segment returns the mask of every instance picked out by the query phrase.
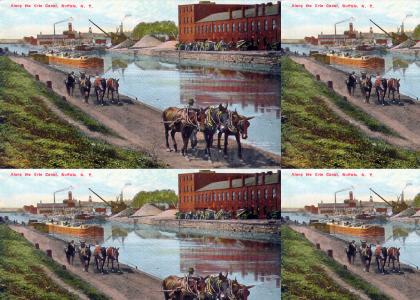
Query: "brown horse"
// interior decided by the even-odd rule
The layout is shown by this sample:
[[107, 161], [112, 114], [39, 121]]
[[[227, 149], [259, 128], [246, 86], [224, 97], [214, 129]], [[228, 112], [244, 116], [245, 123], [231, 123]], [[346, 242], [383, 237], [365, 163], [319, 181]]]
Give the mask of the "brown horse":
[[119, 270], [119, 248], [112, 247], [108, 247], [106, 251], [107, 262], [107, 266], [109, 269], [109, 260], [110, 262], [110, 259], [112, 264], [111, 269], [114, 270], [114, 261], [118, 262], [117, 263], [117, 270]]
[[114, 102], [114, 92], [116, 92], [117, 96], [117, 103], [119, 103], [120, 102], [119, 97], [119, 79], [109, 78], [107, 81], [106, 85], [107, 87], [107, 98], [109, 101], [109, 93], [111, 90], [111, 100], [113, 104]]
[[399, 260], [400, 254], [400, 248], [393, 247], [389, 247], [391, 248], [388, 248], [388, 268], [390, 265], [390, 263], [392, 259], [393, 266], [393, 270], [395, 270], [395, 261], [397, 261], [398, 265], [398, 270], [400, 273], [400, 258]]
[[201, 291], [205, 289], [205, 278], [199, 277], [194, 277], [190, 276], [180, 277], [172, 275], [165, 278], [162, 282], [162, 286], [164, 294], [165, 300], [174, 299], [181, 300], [198, 299], [200, 295]]
[[221, 150], [221, 142], [220, 144], [222, 134], [224, 134], [224, 156], [227, 157], [228, 136], [232, 135], [235, 136], [238, 148], [238, 155], [239, 159], [243, 160], [242, 153], [242, 148], [240, 139], [248, 139], [248, 128], [251, 126], [249, 121], [255, 117], [247, 117], [239, 115], [236, 111], [233, 112], [229, 111], [229, 117], [224, 125], [224, 129], [219, 131], [218, 136], [218, 149]]
[[94, 89], [96, 96], [98, 105], [99, 104], [104, 105], [105, 103], [103, 99], [104, 99], [104, 97], [106, 89], [106, 80], [105, 78], [97, 77], [94, 82]]
[[250, 291], [249, 291], [254, 285], [247, 286], [239, 283], [236, 279], [234, 280], [229, 280], [229, 290], [230, 290], [233, 297], [228, 297], [228, 299], [234, 299], [243, 300], [247, 300], [250, 294]]
[[400, 79], [390, 78], [388, 81], [388, 99], [390, 99], [390, 93], [392, 92], [393, 97], [393, 101], [395, 101], [395, 92], [399, 93], [398, 94], [398, 99], [400, 102], [400, 90], [399, 92], [400, 84]]
[[182, 136], [183, 141], [182, 154], [183, 156], [187, 155], [187, 149], [189, 140], [191, 140], [191, 145], [193, 149], [194, 149], [198, 142], [196, 137], [197, 131], [203, 131], [204, 129], [206, 117], [206, 112], [207, 108], [203, 109], [199, 109], [185, 108], [182, 109], [174, 107], [169, 107], [163, 111], [162, 115], [162, 119], [164, 124], [166, 145], [167, 147], [167, 151], [172, 151], [169, 144], [168, 138], [170, 130], [173, 145], [176, 153], [178, 151], [176, 142], [175, 137], [176, 132], [180, 132]]

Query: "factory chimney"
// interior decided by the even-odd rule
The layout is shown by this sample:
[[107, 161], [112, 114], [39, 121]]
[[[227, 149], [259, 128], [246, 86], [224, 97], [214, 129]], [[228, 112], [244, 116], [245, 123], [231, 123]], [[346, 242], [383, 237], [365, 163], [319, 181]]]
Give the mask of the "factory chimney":
[[351, 21], [349, 24], [349, 34], [352, 34], [354, 29], [353, 27], [353, 23]]
[[72, 24], [70, 21], [68, 24], [68, 31], [71, 32], [73, 31]]

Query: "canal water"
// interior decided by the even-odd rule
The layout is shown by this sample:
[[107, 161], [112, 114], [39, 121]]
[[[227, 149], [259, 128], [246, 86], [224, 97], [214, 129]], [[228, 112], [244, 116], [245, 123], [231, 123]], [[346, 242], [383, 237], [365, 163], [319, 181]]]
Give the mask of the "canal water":
[[[420, 99], [420, 50], [412, 54], [405, 54], [392, 51], [384, 52], [376, 52], [365, 54], [355, 51], [357, 53], [364, 55], [384, 57], [385, 62], [385, 68], [379, 73], [386, 78], [395, 78], [400, 79], [400, 92], [405, 95], [418, 100]], [[297, 51], [300, 55], [304, 53], [308, 55], [311, 50], [318, 51], [325, 51], [325, 49], [314, 45], [292, 44], [283, 44], [282, 48], [288, 48], [293, 52]], [[348, 72], [354, 71], [358, 74], [360, 74], [360, 69], [354, 69], [346, 66], [338, 65], [332, 65], [337, 69]], [[377, 74], [374, 72], [370, 72], [367, 74]]]
[[[180, 275], [187, 274], [189, 268], [193, 267], [197, 274], [204, 275], [229, 272], [229, 278], [236, 278], [239, 282], [249, 285], [255, 285], [251, 290], [250, 299], [276, 300], [280, 298], [280, 245], [269, 243], [193, 235], [179, 234], [166, 232], [147, 225], [135, 225], [106, 222], [102, 224], [104, 228], [104, 236], [101, 245], [120, 247], [120, 261], [133, 267], [137, 267], [146, 272], [162, 279], [169, 275]], [[26, 221], [31, 218], [20, 214], [0, 214], [1, 215], [8, 215], [11, 220]], [[64, 240], [72, 239], [71, 237], [55, 236]]]
[[[400, 258], [401, 262], [416, 268], [420, 269], [420, 221], [416, 224], [410, 224], [392, 221], [390, 221], [383, 223], [375, 223], [378, 225], [384, 226], [385, 230], [385, 236], [380, 241], [381, 244], [386, 247], [395, 247], [400, 248], [401, 255]], [[292, 221], [296, 221], [300, 223], [304, 222], [308, 223], [312, 219], [321, 219], [319, 215], [313, 215], [302, 213], [283, 213], [282, 217], [288, 216]], [[354, 237], [341, 235], [336, 235], [341, 239], [349, 241], [354, 240], [359, 241], [358, 237]], [[373, 243], [378, 239], [374, 238], [370, 241]]]
[[[231, 110], [236, 110], [241, 114], [252, 118], [247, 138], [244, 142], [273, 153], [280, 154], [280, 77], [276, 75], [228, 70], [218, 68], [189, 66], [172, 63], [163, 62], [151, 57], [111, 52], [96, 52], [95, 55], [104, 58], [104, 70], [99, 72], [106, 78], [112, 77], [119, 79], [121, 93], [133, 98], [138, 99], [146, 104], [162, 110], [169, 106], [184, 107], [192, 97], [200, 107], [221, 104], [228, 105]], [[31, 48], [25, 45], [3, 45], [9, 47], [9, 51], [16, 51], [20, 53], [27, 53]], [[63, 66], [54, 66], [65, 71], [71, 71]]]

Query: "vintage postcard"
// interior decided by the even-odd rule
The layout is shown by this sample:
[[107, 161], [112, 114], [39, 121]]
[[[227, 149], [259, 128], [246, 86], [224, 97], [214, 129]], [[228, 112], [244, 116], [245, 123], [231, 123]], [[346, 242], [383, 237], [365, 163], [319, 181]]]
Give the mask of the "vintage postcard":
[[282, 4], [282, 47], [284, 55], [281, 61], [282, 81], [282, 166], [286, 168], [418, 168], [420, 164], [420, 135], [419, 124], [420, 70], [419, 66], [420, 48], [420, 1], [374, 1], [326, 1], [284, 0]]
[[420, 211], [420, 170], [384, 170], [360, 169], [354, 170], [298, 169], [282, 171], [282, 218], [283, 222], [281, 230], [282, 256], [281, 281], [283, 299], [418, 299], [418, 285], [420, 281], [420, 237], [419, 233]]
[[35, 169], [0, 170], [2, 185], [0, 192], [0, 299], [235, 299], [257, 299], [278, 300], [280, 296], [280, 171], [264, 169], [244, 170], [140, 170]]
[[225, 167], [250, 168], [278, 167], [280, 162], [280, 2], [261, 3], [255, 0], [241, 0], [233, 4], [229, 0], [209, 1], [81, 0], [36, 1], [32, 0], [0, 0], [0, 39], [0, 126], [2, 135], [0, 167], [7, 168], [188, 168]]

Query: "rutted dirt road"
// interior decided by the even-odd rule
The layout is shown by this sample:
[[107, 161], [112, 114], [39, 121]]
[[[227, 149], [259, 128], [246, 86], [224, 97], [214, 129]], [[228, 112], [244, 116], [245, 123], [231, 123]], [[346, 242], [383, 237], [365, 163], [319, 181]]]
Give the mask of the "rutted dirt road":
[[130, 269], [122, 264], [119, 266], [123, 270], [123, 274], [111, 273], [103, 275], [100, 273], [94, 273], [94, 263], [92, 259], [89, 272], [84, 272], [77, 256], [75, 257], [73, 266], [67, 264], [64, 252], [65, 242], [51, 238], [26, 227], [18, 226], [10, 226], [11, 229], [17, 232], [23, 233], [25, 238], [33, 244], [38, 243], [41, 250], [51, 249], [53, 259], [58, 263], [66, 266], [69, 271], [77, 275], [103, 293], [109, 297], [116, 300], [129, 299], [142, 299], [159, 300], [163, 299], [162, 289], [160, 280], [147, 274]]
[[305, 65], [305, 69], [315, 76], [316, 74], [320, 75], [321, 81], [326, 82], [332, 79], [334, 86], [334, 90], [341, 95], [346, 96], [351, 103], [364, 111], [380, 122], [400, 135], [405, 141], [401, 139], [390, 137], [386, 140], [391, 143], [408, 148], [420, 150], [420, 104], [412, 101], [406, 97], [402, 95], [401, 100], [405, 102], [405, 106], [395, 106], [397, 105], [385, 106], [377, 105], [374, 90], [372, 90], [372, 95], [370, 99], [370, 103], [364, 103], [359, 88], [356, 88], [355, 96], [349, 96], [345, 82], [347, 78], [346, 74], [329, 66], [324, 65], [312, 59], [305, 57], [300, 57], [290, 56], [295, 62]]
[[[132, 100], [122, 94], [120, 98], [125, 104], [121, 106], [112, 105], [106, 106], [96, 106], [92, 95], [89, 105], [85, 104], [79, 95], [79, 90], [75, 88], [75, 97], [68, 97], [64, 83], [65, 77], [64, 73], [24, 57], [11, 57], [12, 60], [19, 64], [23, 64], [26, 70], [33, 75], [38, 74], [42, 83], [51, 80], [55, 92], [61, 96], [66, 96], [68, 101], [121, 136], [124, 139], [116, 139], [101, 135], [100, 138], [110, 143], [148, 153], [172, 168], [230, 168], [275, 167], [280, 165], [280, 156], [242, 143], [244, 161], [240, 161], [237, 157], [237, 149], [235, 141], [229, 139], [228, 156], [225, 160], [222, 154], [215, 150], [213, 157], [213, 164], [204, 159], [204, 143], [201, 132], [198, 136], [200, 140], [197, 153], [193, 156], [190, 155], [190, 162], [177, 153], [166, 151], [163, 125], [161, 121], [161, 112], [140, 102]], [[177, 139], [178, 149], [182, 144], [179, 133]]]
[[332, 249], [334, 258], [337, 262], [343, 265], [346, 265], [349, 270], [358, 275], [368, 282], [375, 286], [380, 290], [389, 296], [397, 300], [409, 300], [420, 299], [419, 291], [420, 281], [420, 273], [417, 271], [411, 271], [402, 267], [404, 274], [396, 274], [392, 273], [385, 275], [375, 273], [376, 268], [376, 264], [373, 256], [371, 267], [369, 273], [364, 272], [358, 255], [355, 261], [355, 265], [348, 265], [347, 258], [344, 250], [346, 246], [345, 242], [320, 233], [308, 227], [291, 225], [291, 228], [298, 232], [304, 233], [306, 238], [313, 244], [319, 243], [321, 247], [321, 250], [325, 251], [328, 249]]

